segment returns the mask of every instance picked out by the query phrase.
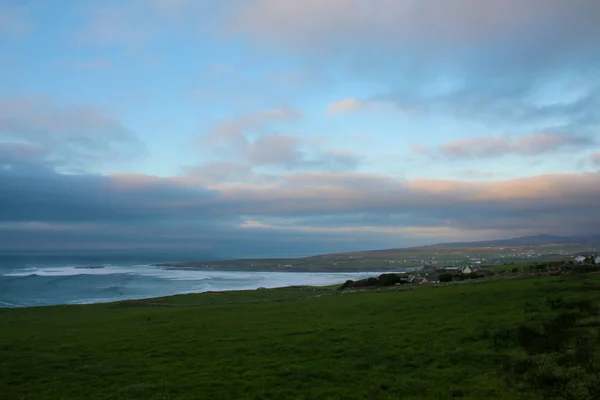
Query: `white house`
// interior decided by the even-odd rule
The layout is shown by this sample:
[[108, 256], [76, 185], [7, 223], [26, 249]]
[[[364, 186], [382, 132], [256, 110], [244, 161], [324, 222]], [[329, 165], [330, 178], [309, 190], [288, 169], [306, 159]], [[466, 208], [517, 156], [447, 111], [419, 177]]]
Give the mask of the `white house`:
[[473, 270], [471, 267], [467, 266], [465, 267], [463, 267], [461, 271], [464, 274], [470, 274], [474, 271]]
[[600, 264], [600, 256], [597, 256], [594, 261], [595, 264]]
[[579, 255], [581, 256], [577, 256], [574, 260], [574, 262], [579, 263], [580, 263], [580, 264], [585, 262], [586, 258], [586, 257]]

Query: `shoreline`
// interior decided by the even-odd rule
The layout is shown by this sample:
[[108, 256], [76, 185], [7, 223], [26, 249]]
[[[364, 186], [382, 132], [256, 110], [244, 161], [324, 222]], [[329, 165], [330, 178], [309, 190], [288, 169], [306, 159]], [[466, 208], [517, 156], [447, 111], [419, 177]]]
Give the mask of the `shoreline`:
[[[151, 293], [137, 293], [126, 290], [122, 296], [107, 297], [94, 295], [95, 288], [91, 287], [89, 296], [77, 295], [63, 297], [59, 295], [52, 297], [46, 296], [38, 297], [8, 296], [0, 301], [0, 309], [32, 308], [43, 307], [99, 304], [116, 303], [124, 301], [140, 301], [168, 296], [185, 295], [195, 295], [219, 292], [252, 292], [262, 289], [287, 289], [298, 286], [317, 288], [343, 284], [347, 279], [360, 279], [364, 277], [375, 276], [390, 272], [378, 270], [370, 271], [343, 270], [327, 271], [319, 271], [302, 269], [290, 270], [268, 270], [256, 271], [233, 269], [214, 269], [182, 267], [163, 268], [166, 274], [170, 269], [174, 275], [177, 270], [189, 272], [188, 275], [199, 274], [198, 283], [205, 275], [210, 281], [210, 276], [231, 275], [235, 282], [230, 285], [199, 287], [195, 281], [182, 285], [160, 289]], [[30, 279], [31, 275], [19, 277], [21, 279]], [[241, 281], [236, 278], [236, 274], [244, 274], [240, 277]], [[257, 274], [256, 280], [252, 278], [252, 274]], [[82, 269], [81, 274], [74, 276], [86, 275]], [[306, 278], [298, 277], [305, 274]], [[326, 277], [318, 278], [321, 274]], [[92, 272], [89, 276], [96, 276]], [[53, 276], [46, 276], [51, 280]], [[98, 276], [108, 276], [103, 274]], [[289, 278], [284, 277], [289, 274]]]
[[287, 273], [285, 272], [295, 273], [408, 273], [420, 271], [420, 267], [412, 267], [404, 269], [379, 267], [371, 269], [360, 268], [318, 267], [304, 267], [300, 266], [288, 267], [279, 267], [275, 268], [261, 267], [217, 266], [191, 265], [192, 266], [184, 265], [187, 263], [163, 263], [159, 264], [150, 264], [150, 266], [157, 267], [169, 271], [185, 271], [240, 272]]

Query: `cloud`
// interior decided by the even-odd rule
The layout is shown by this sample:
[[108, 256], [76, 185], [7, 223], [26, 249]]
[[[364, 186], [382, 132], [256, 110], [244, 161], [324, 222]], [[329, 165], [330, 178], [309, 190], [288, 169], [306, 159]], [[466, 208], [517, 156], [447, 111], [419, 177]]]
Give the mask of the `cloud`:
[[406, 0], [332, 0], [327, 2], [294, 0], [283, 2], [275, 0], [256, 0], [239, 3], [237, 7], [230, 8], [228, 29], [280, 44], [306, 44], [326, 46], [333, 40], [355, 40], [392, 37], [399, 46], [405, 45], [407, 41], [416, 41], [420, 43], [451, 42], [464, 42], [468, 44], [484, 40], [490, 41], [502, 36], [540, 28], [546, 24], [549, 30], [557, 28], [572, 28], [567, 31], [561, 30], [560, 36], [563, 41], [574, 41], [591, 33], [600, 31], [594, 19], [600, 12], [600, 7], [595, 1], [541, 0], [526, 1], [510, 0], [501, 3], [483, 4], [476, 0], [458, 0], [451, 3], [439, 0], [424, 0], [417, 2]]
[[[63, 175], [44, 166], [22, 163], [0, 169], [0, 184], [4, 191], [0, 199], [0, 235], [4, 248], [44, 245], [85, 247], [112, 243], [122, 247], [157, 245], [169, 248], [192, 248], [199, 244], [207, 248], [220, 249], [236, 246], [253, 246], [264, 254], [269, 252], [271, 243], [309, 249], [341, 249], [341, 243], [365, 246], [402, 245], [480, 237], [481, 234], [500, 236], [537, 233], [581, 234], [596, 233], [600, 217], [597, 200], [600, 193], [600, 173], [562, 174], [492, 182], [467, 182], [432, 180], [401, 180], [378, 174], [327, 172], [294, 173], [261, 182], [218, 183], [223, 179], [217, 176], [210, 190], [194, 178], [193, 171], [186, 177], [163, 178], [144, 175]], [[214, 170], [235, 176], [249, 172], [241, 165], [213, 165]], [[32, 241], [23, 241], [28, 234]]]
[[[321, 169], [330, 170], [354, 169], [362, 162], [362, 156], [348, 150], [308, 150], [305, 145], [308, 141], [292, 135], [278, 133], [274, 128], [277, 124], [299, 121], [304, 115], [293, 108], [279, 108], [266, 110], [223, 121], [215, 125], [208, 134], [195, 141], [197, 147], [207, 150], [221, 162], [234, 158], [249, 170], [258, 167], [275, 167], [290, 170], [317, 170]], [[203, 170], [203, 166], [191, 167]]]
[[254, 133], [259, 132], [263, 132], [272, 124], [277, 122], [296, 121], [302, 118], [303, 114], [299, 111], [290, 107], [276, 108], [264, 110], [244, 115], [240, 117], [229, 119], [217, 124], [213, 131], [213, 135], [217, 136], [222, 133], [237, 132], [250, 132]]
[[600, 153], [594, 153], [590, 158], [593, 165], [597, 167], [600, 167]]
[[296, 121], [303, 117], [302, 113], [295, 109], [291, 108], [275, 108], [261, 111], [223, 121], [215, 125], [208, 134], [195, 141], [194, 144], [199, 147], [207, 147], [221, 155], [228, 155], [239, 156], [247, 152], [250, 145], [247, 134], [268, 134], [272, 132], [268, 129], [274, 124], [284, 122]]
[[364, 103], [361, 102], [353, 98], [349, 98], [341, 100], [332, 103], [327, 107], [326, 112], [327, 115], [332, 115], [349, 112], [354, 112], [359, 110], [364, 107]]
[[325, 170], [353, 170], [360, 164], [362, 157], [354, 152], [348, 151], [337, 151], [331, 150], [310, 154], [300, 148], [302, 142], [297, 138], [286, 135], [272, 135], [259, 138], [251, 144], [249, 152], [247, 156], [250, 164], [256, 166], [283, 166], [288, 169], [297, 169], [304, 170], [308, 169]]
[[418, 111], [452, 116], [461, 120], [483, 122], [512, 131], [528, 124], [532, 130], [547, 126], [575, 127], [578, 131], [588, 129], [600, 120], [599, 70], [600, 48], [596, 45], [600, 37], [600, 4], [592, 0], [509, 0], [488, 5], [476, 0], [457, 0], [449, 3], [443, 0], [339, 0], [321, 1], [233, 0], [225, 5], [213, 2], [180, 0], [172, 2], [157, 0], [143, 3], [127, 1], [111, 5], [89, 7], [87, 18], [80, 33], [89, 40], [104, 43], [140, 43], [175, 30], [200, 41], [208, 37], [223, 41], [240, 37], [257, 51], [275, 50], [277, 55], [290, 54], [303, 66], [299, 71], [332, 71], [357, 81], [370, 83], [381, 89], [357, 98], [348, 98], [329, 105], [326, 114], [355, 111], [366, 104], [387, 104], [405, 112]]
[[1, 199], [0, 222], [45, 222], [49, 223], [64, 222], [72, 223], [95, 222], [120, 222], [170, 219], [189, 218], [188, 214], [180, 212], [186, 209], [193, 209], [196, 216], [211, 214], [206, 204], [216, 197], [212, 193], [199, 187], [190, 187], [174, 180], [142, 175], [117, 175], [113, 176], [60, 174], [44, 166], [22, 163], [13, 164], [11, 168], [0, 170], [0, 180], [7, 196]]
[[563, 150], [576, 149], [584, 149], [594, 144], [594, 139], [587, 137], [564, 134], [546, 133], [539, 133], [512, 139], [507, 137], [497, 136], [479, 137], [460, 139], [454, 140], [441, 145], [434, 149], [426, 148], [417, 144], [413, 150], [416, 154], [427, 154], [431, 155], [437, 152], [450, 159], [485, 159], [510, 155], [527, 156], [536, 156]]
[[188, 182], [194, 185], [199, 185], [207, 187], [218, 187], [225, 184], [252, 182], [263, 184], [278, 178], [276, 176], [256, 173], [251, 166], [245, 163], [221, 161], [217, 161], [191, 166], [187, 166], [183, 168], [184, 176], [178, 178], [183, 182]]
[[37, 162], [45, 162], [57, 167], [73, 171], [96, 167], [106, 163], [139, 156], [143, 150], [143, 146], [133, 132], [124, 127], [121, 122], [92, 107], [84, 106], [66, 108], [57, 107], [45, 101], [34, 99], [15, 99], [0, 102], [0, 145], [4, 150], [4, 160], [22, 157], [32, 162], [34, 156], [38, 158]]
[[6, 165], [23, 162], [28, 163], [33, 163], [38, 162], [47, 156], [47, 150], [38, 145], [25, 143], [11, 142], [0, 142], [0, 162]]
[[483, 137], [477, 138], [461, 139], [449, 142], [441, 146], [440, 150], [443, 155], [450, 158], [480, 158], [495, 157], [507, 154], [511, 151], [511, 146], [508, 140], [504, 138], [492, 137]]
[[394, 109], [425, 112], [433, 116], [447, 116], [470, 123], [476, 121], [512, 132], [525, 126], [529, 129], [558, 126], [578, 133], [600, 123], [600, 68], [600, 49], [596, 44], [600, 38], [600, 3], [592, 0], [571, 1], [567, 0], [511, 0], [490, 4], [475, 0], [458, 0], [450, 2], [442, 0], [367, 0], [298, 1], [257, 0], [237, 3], [226, 12], [224, 30], [230, 34], [242, 36], [251, 43], [290, 54], [327, 70], [334, 70], [355, 81], [366, 82], [385, 88], [376, 90], [369, 96], [345, 99], [330, 105], [327, 114], [355, 111], [365, 104], [380, 103], [394, 104]]
[[25, 6], [21, 5], [6, 3], [0, 4], [0, 35], [20, 36], [29, 33], [33, 28], [33, 24], [31, 20], [28, 16], [28, 11]]
[[[97, 44], [134, 44], [142, 42], [150, 38], [153, 34], [153, 29], [147, 19], [138, 14], [137, 19], [132, 12], [128, 8], [121, 6], [97, 5], [88, 9], [88, 22], [79, 29], [76, 36], [82, 41]], [[137, 10], [142, 14], [144, 10]]]
[[[211, 2], [201, 1], [175, 0], [151, 0], [142, 2], [127, 0], [118, 2], [89, 3], [82, 7], [81, 23], [76, 30], [75, 35], [77, 39], [88, 44], [105, 45], [138, 45], [143, 44], [175, 29], [180, 29], [196, 35], [206, 34], [205, 29], [215, 29], [214, 25], [219, 13]], [[198, 21], [203, 21], [199, 25]]]
[[[464, 171], [464, 177], [497, 181], [404, 180], [381, 174], [358, 173], [365, 157], [347, 149], [328, 148], [325, 141], [316, 144], [314, 129], [327, 129], [290, 106], [259, 111], [220, 121], [194, 142], [198, 164], [184, 167], [182, 175], [164, 178], [127, 174], [103, 176], [90, 173], [140, 153], [143, 147], [135, 133], [117, 118], [92, 106], [66, 107], [34, 99], [4, 101], [0, 106], [0, 242], [2, 246], [77, 245], [235, 247], [242, 243], [264, 249], [277, 243], [313, 249], [349, 243], [380, 247], [385, 243], [412, 244], [442, 237], [449, 240], [471, 236], [592, 231], [598, 222], [596, 174], [547, 175], [509, 181], [473, 170]], [[349, 113], [372, 107], [422, 113], [380, 122], [382, 126], [417, 126], [421, 135], [429, 127], [436, 127], [429, 139], [465, 128], [464, 138], [429, 147], [415, 146], [414, 152], [440, 158], [476, 160], [509, 156], [529, 157], [538, 162], [545, 155], [577, 153], [582, 158], [593, 152], [600, 119], [600, 33], [598, 1], [546, 0], [487, 2], [472, 0], [341, 0], [317, 1], [233, 0], [229, 2], [178, 0], [124, 1], [86, 4], [73, 10], [75, 40], [101, 45], [161, 46], [179, 37], [191, 48], [208, 42], [220, 48], [243, 43], [247, 51], [239, 57], [224, 51], [209, 75], [220, 79], [236, 68], [226, 86], [193, 94], [216, 110], [240, 103], [241, 93], [260, 87], [260, 98], [293, 96], [302, 103], [311, 89], [332, 93], [337, 89], [357, 91], [326, 106], [325, 115]], [[9, 19], [1, 9], [0, 32], [18, 32], [19, 13], [11, 12]], [[81, 67], [103, 67], [101, 59], [82, 58]], [[487, 129], [489, 137], [469, 137], [475, 129]], [[374, 141], [368, 150], [382, 151]]]
[[251, 165], [282, 165], [289, 168], [303, 162], [305, 155], [298, 148], [299, 139], [286, 135], [272, 135], [259, 138], [252, 145], [248, 154], [248, 160]]
[[[255, 187], [245, 185], [223, 188], [220, 195], [224, 201], [232, 201], [236, 198], [252, 199], [249, 204], [244, 204], [240, 212], [244, 215], [254, 215], [254, 221], [268, 221], [276, 216], [291, 226], [301, 226], [307, 228], [318, 226], [335, 227], [346, 226], [360, 232], [361, 227], [391, 226], [399, 229], [423, 227], [446, 227], [456, 231], [468, 232], [496, 230], [504, 232], [505, 236], [543, 232], [571, 234], [584, 234], [581, 228], [569, 224], [585, 224], [588, 216], [596, 222], [600, 217], [596, 210], [599, 174], [576, 174], [550, 175], [504, 181], [486, 182], [466, 182], [427, 180], [402, 181], [383, 176], [361, 174], [315, 173], [288, 175], [284, 181], [275, 186]], [[583, 230], [588, 233], [598, 233], [593, 223]]]
[[574, 148], [583, 148], [594, 144], [593, 140], [589, 138], [563, 134], [545, 134], [541, 133], [519, 138], [514, 145], [515, 150], [520, 154], [527, 155], [537, 155], [559, 150]]
[[472, 169], [468, 169], [461, 172], [461, 176], [463, 176], [467, 178], [480, 180], [483, 179], [492, 179], [498, 176], [498, 174], [496, 173], [490, 172], [486, 172]]

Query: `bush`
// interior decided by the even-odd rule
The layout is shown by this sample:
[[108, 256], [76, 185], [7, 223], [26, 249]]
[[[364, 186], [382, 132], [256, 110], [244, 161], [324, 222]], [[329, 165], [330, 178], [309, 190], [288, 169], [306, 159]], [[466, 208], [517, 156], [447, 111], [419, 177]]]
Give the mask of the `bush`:
[[439, 275], [439, 278], [440, 282], [450, 282], [454, 279], [453, 278], [452, 274], [446, 273]]
[[352, 280], [347, 280], [343, 285], [338, 288], [338, 290], [343, 290], [352, 287], [352, 286], [354, 283], [354, 281]]
[[400, 275], [392, 273], [387, 274], [383, 274], [378, 277], [372, 277], [356, 281], [351, 280], [347, 280], [343, 285], [338, 288], [340, 290], [351, 288], [366, 287], [373, 287], [392, 286], [398, 283], [403, 283]]
[[383, 274], [378, 277], [378, 281], [379, 285], [384, 286], [391, 286], [401, 282], [401, 277], [397, 274], [389, 273], [391, 274]]

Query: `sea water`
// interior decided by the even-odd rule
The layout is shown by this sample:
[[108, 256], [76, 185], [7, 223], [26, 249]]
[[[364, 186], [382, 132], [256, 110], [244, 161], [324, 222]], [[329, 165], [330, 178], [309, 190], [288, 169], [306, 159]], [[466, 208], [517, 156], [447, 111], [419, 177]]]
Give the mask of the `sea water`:
[[178, 294], [212, 291], [256, 289], [260, 287], [270, 288], [294, 285], [327, 285], [341, 283], [349, 279], [359, 279], [376, 275], [376, 272], [329, 273], [309, 272], [260, 272], [240, 271], [176, 270], [155, 266], [148, 260], [106, 260], [70, 259], [35, 257], [37, 258], [0, 257], [0, 307], [24, 307], [66, 304], [82, 304], [157, 297]]

